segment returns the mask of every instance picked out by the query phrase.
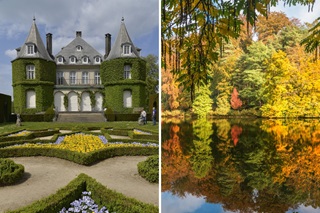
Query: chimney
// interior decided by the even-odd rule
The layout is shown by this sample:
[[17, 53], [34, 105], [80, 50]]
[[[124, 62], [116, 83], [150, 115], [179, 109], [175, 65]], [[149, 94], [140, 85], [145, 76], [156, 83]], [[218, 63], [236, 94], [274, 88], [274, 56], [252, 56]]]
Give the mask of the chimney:
[[140, 57], [140, 53], [142, 49], [137, 47], [136, 48], [137, 52], [139, 57]]
[[46, 43], [47, 51], [52, 58], [52, 34], [51, 33], [47, 33], [46, 36]]
[[110, 52], [111, 48], [111, 34], [107, 33], [106, 35], [105, 33], [105, 53], [104, 58], [105, 60], [108, 56]]
[[81, 37], [82, 36], [82, 32], [80, 31], [76, 31], [76, 37]]

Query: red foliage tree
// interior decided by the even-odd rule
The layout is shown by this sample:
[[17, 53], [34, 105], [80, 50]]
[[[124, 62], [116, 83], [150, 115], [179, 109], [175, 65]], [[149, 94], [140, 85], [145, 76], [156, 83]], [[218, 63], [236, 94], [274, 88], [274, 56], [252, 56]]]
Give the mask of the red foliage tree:
[[231, 106], [234, 110], [238, 109], [242, 106], [242, 102], [238, 96], [239, 94], [236, 88], [234, 88], [232, 93], [231, 96]]

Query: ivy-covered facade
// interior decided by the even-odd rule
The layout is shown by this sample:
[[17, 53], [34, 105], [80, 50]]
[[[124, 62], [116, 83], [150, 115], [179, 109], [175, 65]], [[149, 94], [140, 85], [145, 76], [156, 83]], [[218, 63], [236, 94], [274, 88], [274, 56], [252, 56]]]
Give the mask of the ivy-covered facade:
[[58, 112], [103, 112], [107, 108], [116, 113], [135, 113], [143, 108], [147, 108], [146, 97], [146, 62], [140, 56], [140, 49], [136, 48], [130, 38], [123, 19], [115, 42], [111, 49], [111, 34], [105, 34], [105, 54], [103, 55], [98, 52], [83, 39], [81, 31], [77, 31], [75, 39], [63, 48], [54, 57], [52, 53], [52, 34], [48, 33], [46, 39], [46, 48], [41, 38], [34, 19], [28, 36], [24, 44], [19, 48], [17, 48], [17, 58], [12, 61], [12, 72], [13, 76], [12, 80], [14, 99], [14, 112], [21, 114], [29, 114], [45, 112], [49, 108], [54, 108]]

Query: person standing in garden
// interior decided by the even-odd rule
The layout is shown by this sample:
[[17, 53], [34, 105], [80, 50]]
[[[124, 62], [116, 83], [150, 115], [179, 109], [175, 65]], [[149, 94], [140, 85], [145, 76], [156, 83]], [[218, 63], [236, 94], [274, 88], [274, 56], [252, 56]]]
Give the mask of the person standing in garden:
[[156, 125], [156, 110], [154, 106], [153, 109], [152, 115], [153, 125]]

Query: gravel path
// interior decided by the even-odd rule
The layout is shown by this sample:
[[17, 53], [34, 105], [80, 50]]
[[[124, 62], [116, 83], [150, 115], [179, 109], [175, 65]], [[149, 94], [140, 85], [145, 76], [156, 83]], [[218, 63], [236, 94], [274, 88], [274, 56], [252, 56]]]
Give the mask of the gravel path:
[[4, 212], [8, 210], [12, 210], [29, 204], [35, 201], [54, 193], [59, 189], [67, 185], [67, 184], [81, 173], [84, 173], [92, 177], [105, 186], [129, 197], [132, 197], [143, 202], [153, 204], [158, 206], [159, 189], [157, 184], [151, 184], [139, 176], [137, 169], [138, 162], [144, 161], [148, 157], [136, 156], [125, 156], [107, 159], [99, 163], [89, 167], [76, 164], [62, 159], [46, 157], [25, 157], [11, 158], [17, 163], [24, 165], [25, 169], [24, 179], [21, 183], [11, 186], [0, 187], [0, 212]]

